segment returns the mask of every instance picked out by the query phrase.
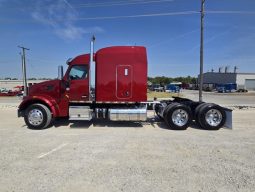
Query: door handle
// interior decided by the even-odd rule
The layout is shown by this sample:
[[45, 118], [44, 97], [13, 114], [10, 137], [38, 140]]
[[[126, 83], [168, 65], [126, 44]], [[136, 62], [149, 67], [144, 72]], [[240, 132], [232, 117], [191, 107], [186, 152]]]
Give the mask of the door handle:
[[85, 95], [80, 96], [83, 98], [87, 98], [89, 96]]

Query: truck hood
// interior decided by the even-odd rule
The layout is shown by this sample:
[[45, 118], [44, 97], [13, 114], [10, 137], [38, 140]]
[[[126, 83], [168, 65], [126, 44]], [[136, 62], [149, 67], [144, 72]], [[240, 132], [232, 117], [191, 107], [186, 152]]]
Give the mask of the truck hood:
[[55, 95], [59, 94], [60, 88], [60, 84], [61, 80], [49, 80], [51, 81], [47, 81], [35, 84], [29, 87], [29, 96], [40, 95], [45, 94], [51, 96], [57, 96]]

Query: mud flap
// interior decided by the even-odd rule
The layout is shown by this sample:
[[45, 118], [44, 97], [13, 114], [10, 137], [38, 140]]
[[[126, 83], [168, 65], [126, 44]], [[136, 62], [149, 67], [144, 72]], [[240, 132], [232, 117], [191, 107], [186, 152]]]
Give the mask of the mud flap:
[[233, 128], [232, 125], [232, 110], [227, 108], [222, 108], [225, 110], [226, 114], [226, 120], [225, 124], [223, 128], [232, 129]]

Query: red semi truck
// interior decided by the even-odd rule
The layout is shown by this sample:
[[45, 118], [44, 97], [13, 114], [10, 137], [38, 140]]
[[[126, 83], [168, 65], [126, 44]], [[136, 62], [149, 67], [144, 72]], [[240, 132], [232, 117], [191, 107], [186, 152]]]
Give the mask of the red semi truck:
[[[30, 86], [28, 95], [24, 97], [18, 109], [18, 117], [24, 117], [25, 122], [29, 128], [38, 129], [49, 127], [56, 118], [66, 117], [70, 120], [92, 120], [93, 118], [102, 119], [108, 119], [114, 121], [146, 121], [147, 117], [147, 110], [149, 105], [152, 106], [156, 114], [160, 119], [165, 121], [169, 128], [176, 129], [185, 129], [194, 121], [201, 127], [207, 129], [218, 129], [224, 126], [230, 121], [229, 110], [218, 105], [210, 103], [197, 102], [187, 99], [175, 97], [171, 100], [157, 101], [147, 102], [147, 61], [146, 48], [139, 46], [119, 46], [103, 48], [94, 53], [94, 39], [91, 40], [91, 50], [90, 54], [80, 55], [68, 61], [68, 69], [63, 77], [63, 68], [59, 68], [59, 79], [40, 83]], [[91, 87], [91, 69], [93, 61], [95, 64], [95, 87]]]

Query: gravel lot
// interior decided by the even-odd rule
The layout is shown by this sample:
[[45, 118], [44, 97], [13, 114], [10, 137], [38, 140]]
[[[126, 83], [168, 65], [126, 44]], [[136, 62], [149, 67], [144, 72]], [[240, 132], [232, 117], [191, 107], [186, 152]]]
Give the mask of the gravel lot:
[[[203, 100], [206, 102], [210, 102], [215, 103], [226, 106], [251, 106], [255, 107], [255, 93], [254, 91], [250, 91], [247, 93], [227, 93], [207, 92], [203, 92]], [[181, 95], [182, 93], [183, 97], [188, 98], [194, 100], [198, 100], [198, 94], [199, 94], [198, 90], [182, 90]]]
[[44, 192], [51, 191], [90, 191], [110, 191], [143, 191], [195, 191], [254, 191], [255, 187], [255, 126], [253, 120], [255, 116], [255, 109], [251, 108], [233, 111], [233, 118], [234, 130], [222, 129], [216, 131], [205, 131], [193, 126], [184, 131], [178, 131], [168, 130], [163, 123], [152, 121], [153, 113], [148, 123], [118, 123], [101, 121], [87, 122], [72, 122], [58, 121], [53, 128], [42, 130], [30, 130], [25, 125], [23, 119], [16, 117], [16, 107], [18, 100], [0, 101], [0, 114], [1, 118], [0, 125], [0, 191], [24, 191], [29, 192], [40, 191]]

